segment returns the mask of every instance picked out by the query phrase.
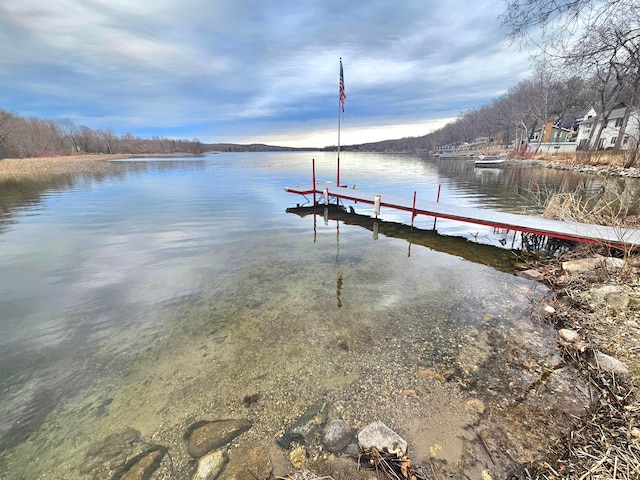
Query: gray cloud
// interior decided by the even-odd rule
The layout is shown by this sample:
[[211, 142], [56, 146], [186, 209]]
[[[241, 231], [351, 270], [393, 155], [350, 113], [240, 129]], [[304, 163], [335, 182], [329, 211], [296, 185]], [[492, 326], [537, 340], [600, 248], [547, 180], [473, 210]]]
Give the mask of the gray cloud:
[[301, 123], [314, 128], [331, 127], [337, 113], [338, 58], [344, 59], [347, 94], [347, 118], [351, 124], [407, 123], [454, 116], [464, 110], [485, 103], [519, 81], [529, 69], [526, 53], [509, 46], [496, 19], [502, 5], [496, 1], [428, 0], [385, 1], [289, 0], [234, 0], [177, 2], [168, 0], [20, 0], [0, 0], [0, 73], [3, 78], [0, 107], [22, 115], [67, 119], [96, 128], [113, 127], [116, 131], [184, 137], [197, 136], [204, 140], [223, 141], [222, 134], [232, 138], [258, 138], [291, 128], [298, 130]]

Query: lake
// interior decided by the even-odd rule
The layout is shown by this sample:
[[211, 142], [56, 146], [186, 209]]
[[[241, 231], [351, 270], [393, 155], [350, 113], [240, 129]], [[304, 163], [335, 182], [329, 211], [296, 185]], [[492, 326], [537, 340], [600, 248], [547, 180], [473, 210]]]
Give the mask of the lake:
[[[473, 414], [468, 400], [479, 397], [491, 408], [485, 389], [501, 375], [495, 372], [501, 342], [516, 342], [536, 361], [545, 362], [554, 347], [553, 329], [531, 316], [546, 293], [543, 288], [491, 263], [498, 258], [503, 266], [514, 256], [506, 247], [520, 243], [513, 233], [438, 219], [432, 240], [415, 243], [401, 235], [374, 235], [371, 230], [314, 214], [302, 216], [285, 211], [306, 200], [283, 191], [283, 187], [311, 183], [311, 162], [314, 157], [319, 181], [335, 180], [335, 152], [220, 153], [199, 158], [119, 160], [116, 174], [74, 175], [0, 184], [0, 475], [4, 478], [93, 478], [80, 468], [90, 445], [128, 427], [137, 429], [146, 442], [169, 446], [174, 474], [188, 468], [181, 434], [196, 420], [247, 417], [254, 424], [245, 437], [272, 446], [274, 437], [320, 399], [356, 429], [380, 419], [404, 435], [417, 458], [428, 458], [437, 444], [435, 458], [452, 465], [461, 461], [462, 438]], [[341, 181], [383, 194], [436, 199], [439, 187], [442, 202], [537, 215], [541, 211], [532, 194], [540, 184], [553, 191], [571, 191], [589, 177], [532, 166], [508, 166], [502, 169], [475, 169], [472, 162], [405, 155], [341, 153]], [[381, 221], [410, 224], [410, 213], [382, 209]], [[434, 218], [417, 217], [414, 230], [434, 230]], [[373, 206], [355, 205], [358, 214], [372, 215]], [[598, 180], [589, 179], [590, 188], [598, 189]]]

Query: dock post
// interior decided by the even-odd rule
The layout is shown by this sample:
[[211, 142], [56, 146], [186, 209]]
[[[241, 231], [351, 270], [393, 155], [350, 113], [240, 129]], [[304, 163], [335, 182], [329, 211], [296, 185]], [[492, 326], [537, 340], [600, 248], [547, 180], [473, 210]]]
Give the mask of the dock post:
[[[438, 185], [438, 186], [436, 202], [439, 203], [441, 190], [441, 184]], [[434, 232], [436, 230], [437, 216], [434, 216], [434, 221], [433, 228]]]
[[413, 201], [412, 210], [412, 218], [411, 216], [412, 221], [412, 225], [413, 227], [413, 222], [415, 218], [416, 214], [416, 191], [414, 191]]
[[312, 159], [312, 186], [313, 190], [314, 206], [316, 205], [316, 183], [315, 164], [315, 159]]
[[376, 218], [380, 215], [380, 211], [381, 195], [377, 194], [374, 197], [374, 211]]

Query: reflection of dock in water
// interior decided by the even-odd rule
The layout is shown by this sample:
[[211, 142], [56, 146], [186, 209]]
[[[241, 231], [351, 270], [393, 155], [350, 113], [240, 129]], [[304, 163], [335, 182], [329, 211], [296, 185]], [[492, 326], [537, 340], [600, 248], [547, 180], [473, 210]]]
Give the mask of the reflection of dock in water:
[[462, 237], [454, 237], [442, 235], [436, 231], [421, 229], [402, 223], [385, 221], [365, 215], [347, 211], [344, 207], [333, 204], [327, 205], [307, 206], [300, 206], [286, 209], [286, 213], [293, 213], [303, 217], [310, 215], [316, 215], [322, 217], [326, 220], [333, 220], [341, 222], [346, 225], [360, 226], [369, 230], [375, 235], [380, 234], [390, 237], [403, 239], [409, 242], [409, 255], [411, 245], [420, 245], [441, 252], [457, 256], [476, 263], [487, 265], [502, 271], [512, 273], [516, 271], [514, 264], [522, 261], [523, 253], [485, 244], [474, 242]]

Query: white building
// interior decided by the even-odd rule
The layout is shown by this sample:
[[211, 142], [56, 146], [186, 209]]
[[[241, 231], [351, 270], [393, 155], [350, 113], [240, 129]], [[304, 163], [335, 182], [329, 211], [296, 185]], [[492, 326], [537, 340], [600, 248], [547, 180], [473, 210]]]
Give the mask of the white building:
[[631, 111], [629, 117], [625, 130], [622, 132], [622, 126], [624, 122], [624, 118], [627, 107], [622, 106], [613, 110], [609, 116], [605, 125], [597, 142], [597, 146], [593, 145], [596, 141], [597, 132], [602, 123], [602, 119], [597, 117], [597, 112], [592, 107], [578, 123], [579, 127], [578, 131], [577, 142], [579, 149], [589, 149], [589, 141], [593, 131], [593, 137], [591, 141], [591, 147], [603, 150], [614, 148], [619, 137], [623, 136], [620, 145], [620, 149], [628, 149], [634, 142], [637, 143], [639, 139], [638, 136], [640, 132], [640, 116], [638, 110]]

